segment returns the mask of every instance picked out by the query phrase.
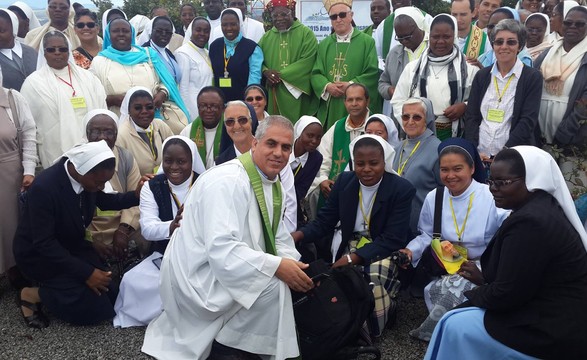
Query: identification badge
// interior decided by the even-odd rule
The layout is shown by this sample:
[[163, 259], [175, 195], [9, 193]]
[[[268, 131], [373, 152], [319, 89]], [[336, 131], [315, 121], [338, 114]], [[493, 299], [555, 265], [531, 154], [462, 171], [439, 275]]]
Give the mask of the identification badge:
[[224, 88], [232, 87], [232, 83], [231, 78], [220, 78], [219, 81], [219, 87], [226, 87]]
[[70, 98], [71, 103], [74, 109], [82, 108], [86, 108], [86, 102], [84, 97], [74, 97]]
[[360, 249], [361, 248], [367, 244], [371, 243], [371, 240], [370, 240], [363, 236], [358, 243], [356, 247], [356, 249]]
[[501, 123], [504, 121], [505, 115], [505, 111], [498, 109], [489, 109], [487, 115], [487, 120], [492, 122]]

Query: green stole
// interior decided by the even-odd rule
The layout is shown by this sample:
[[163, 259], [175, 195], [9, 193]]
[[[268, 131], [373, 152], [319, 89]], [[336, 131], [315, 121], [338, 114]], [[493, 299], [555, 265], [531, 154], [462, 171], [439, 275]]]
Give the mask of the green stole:
[[[205, 132], [204, 128], [203, 123], [199, 115], [194, 121], [191, 127], [189, 138], [195, 143], [196, 147], [205, 167], [207, 163], [206, 145], [205, 138]], [[222, 124], [223, 122], [221, 118], [217, 126], [216, 133], [214, 138], [214, 142], [213, 149], [215, 156], [219, 155], [219, 150], [220, 142], [222, 131]]]
[[369, 36], [372, 36], [374, 30], [373, 25], [371, 25], [369, 26], [362, 31]]
[[[392, 34], [394, 33], [394, 23], [395, 11], [391, 14], [384, 20], [383, 25], [384, 26], [383, 31], [382, 57], [384, 59], [386, 59], [388, 52], [389, 52], [392, 38]], [[422, 13], [424, 17], [428, 14], [424, 10], [419, 9]], [[392, 29], [389, 32], [388, 29]]]
[[472, 58], [477, 59], [481, 54], [481, 49], [484, 49], [487, 37], [483, 30], [472, 24], [470, 30], [463, 52], [467, 58]]
[[261, 177], [254, 163], [250, 152], [247, 152], [238, 157], [246, 171], [254, 191], [255, 195], [263, 221], [263, 229], [265, 244], [265, 252], [273, 255], [277, 255], [275, 241], [275, 237], [281, 217], [282, 197], [280, 182], [278, 181], [274, 182], [272, 186], [273, 208], [273, 219], [272, 226], [269, 220], [269, 216], [267, 206], [265, 199]]
[[350, 133], [346, 131], [345, 127], [346, 121], [346, 117], [337, 121], [334, 126], [334, 139], [332, 149], [332, 163], [329, 178], [331, 181], [339, 174], [343, 172], [350, 159], [350, 153], [349, 146], [351, 141], [350, 137]]

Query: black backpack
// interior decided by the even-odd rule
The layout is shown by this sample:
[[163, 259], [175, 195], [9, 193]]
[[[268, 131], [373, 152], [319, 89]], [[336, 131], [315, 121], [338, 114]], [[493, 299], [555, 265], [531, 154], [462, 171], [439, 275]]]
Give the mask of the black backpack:
[[375, 354], [376, 359], [380, 358], [379, 350], [372, 346], [358, 347], [357, 343], [360, 329], [369, 317], [374, 307], [374, 299], [372, 290], [359, 267], [347, 266], [330, 269], [322, 259], [312, 263], [306, 273], [316, 282], [316, 287], [307, 293], [301, 293], [291, 292], [294, 303], [294, 313], [299, 339], [301, 355], [303, 360], [321, 359], [353, 359], [360, 353], [368, 353]]

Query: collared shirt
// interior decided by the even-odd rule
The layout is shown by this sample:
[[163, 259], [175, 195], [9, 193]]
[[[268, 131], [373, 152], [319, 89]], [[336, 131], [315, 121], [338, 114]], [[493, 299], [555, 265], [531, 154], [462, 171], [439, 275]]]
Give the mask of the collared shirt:
[[[489, 156], [497, 154], [505, 145], [510, 136], [511, 122], [515, 100], [515, 93], [524, 65], [518, 58], [515, 64], [511, 71], [502, 77], [497, 67], [497, 63], [494, 64], [491, 71], [491, 81], [483, 98], [481, 104], [480, 109], [483, 120], [480, 125], [479, 134], [479, 144], [478, 148], [479, 152]], [[503, 118], [503, 122], [488, 121], [488, 113], [490, 109], [500, 110], [504, 112]], [[501, 95], [501, 102], [497, 101]], [[497, 82], [498, 88], [495, 87]]]
[[73, 178], [70, 174], [68, 170], [68, 165], [70, 162], [68, 159], [64, 164], [65, 171], [70, 181], [72, 188], [75, 193], [79, 195], [84, 190], [82, 185]]
[[340, 43], [350, 43], [351, 41], [351, 39], [354, 29], [353, 27], [350, 32], [344, 35], [341, 35], [335, 34], [337, 42]]
[[138, 133], [145, 133], [150, 130], [153, 130], [148, 128], [146, 129], [145, 129], [137, 125], [132, 119], [129, 119], [132, 125], [137, 132]]
[[404, 47], [404, 51], [407, 53], [408, 59], [410, 62], [416, 59], [419, 59], [423, 52], [426, 48], [428, 45], [428, 41], [424, 40], [423, 40], [417, 48], [413, 51], [405, 46]]
[[22, 47], [20, 43], [16, 41], [15, 42], [15, 46], [11, 49], [0, 49], [0, 53], [1, 53], [7, 57], [8, 59], [13, 60], [12, 54], [13, 52], [19, 57], [22, 59]]

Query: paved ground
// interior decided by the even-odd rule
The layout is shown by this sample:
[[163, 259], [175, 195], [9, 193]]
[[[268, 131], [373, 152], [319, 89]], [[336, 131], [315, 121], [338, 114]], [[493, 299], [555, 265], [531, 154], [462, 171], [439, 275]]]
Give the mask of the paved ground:
[[[16, 305], [16, 292], [10, 288], [5, 277], [0, 277], [0, 359], [14, 360], [19, 359], [147, 359], [151, 358], [140, 352], [145, 328], [114, 329], [109, 322], [89, 327], [74, 327], [52, 317], [50, 328], [41, 330], [29, 329], [25, 324]], [[410, 298], [409, 295], [403, 294], [400, 302], [397, 322], [392, 329], [386, 330], [377, 345], [382, 353], [382, 359], [389, 360], [396, 359], [400, 360], [422, 359], [426, 349], [426, 343], [411, 339], [408, 335], [408, 331], [416, 327], [424, 320], [427, 312], [423, 300]]]

